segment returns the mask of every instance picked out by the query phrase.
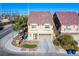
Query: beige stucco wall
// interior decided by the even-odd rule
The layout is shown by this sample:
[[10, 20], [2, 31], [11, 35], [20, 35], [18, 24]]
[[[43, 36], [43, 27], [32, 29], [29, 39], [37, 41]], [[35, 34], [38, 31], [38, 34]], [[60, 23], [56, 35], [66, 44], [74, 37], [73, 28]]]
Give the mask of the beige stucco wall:
[[79, 33], [79, 31], [77, 31], [77, 29], [79, 25], [70, 25], [71, 31], [67, 31], [63, 30], [66, 28], [66, 25], [62, 25], [61, 28], [61, 32], [64, 33]]
[[44, 25], [37, 25], [37, 27], [34, 31], [31, 26], [32, 25], [28, 25], [28, 40], [33, 40], [33, 33], [37, 33], [38, 35], [38, 41], [39, 39], [39, 34], [51, 34], [51, 41], [54, 37], [52, 36], [55, 36], [53, 29], [52, 31], [53, 27], [52, 25], [50, 25], [50, 29], [48, 30], [47, 31], [44, 27]]

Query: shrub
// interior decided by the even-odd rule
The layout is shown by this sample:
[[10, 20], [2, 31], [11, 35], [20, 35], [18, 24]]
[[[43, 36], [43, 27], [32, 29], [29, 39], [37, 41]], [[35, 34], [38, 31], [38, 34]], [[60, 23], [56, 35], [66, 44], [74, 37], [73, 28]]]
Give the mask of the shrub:
[[60, 42], [56, 39], [52, 42], [57, 46], [61, 45], [60, 44]]
[[62, 34], [62, 36], [60, 38], [60, 44], [63, 45], [77, 45], [78, 44], [70, 34]]
[[56, 46], [60, 46], [59, 45], [63, 47], [65, 50], [68, 49], [77, 49], [78, 51], [78, 48], [76, 48], [78, 44], [78, 42], [74, 40], [74, 38], [69, 34], [62, 34], [60, 38], [54, 40], [53, 42]]

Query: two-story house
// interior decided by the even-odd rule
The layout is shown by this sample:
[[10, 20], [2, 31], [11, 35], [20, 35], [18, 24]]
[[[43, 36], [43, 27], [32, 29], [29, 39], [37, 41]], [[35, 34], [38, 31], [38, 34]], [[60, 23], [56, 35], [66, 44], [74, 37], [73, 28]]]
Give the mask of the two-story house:
[[68, 33], [74, 36], [75, 39], [79, 39], [79, 15], [75, 12], [57, 12], [53, 15], [53, 19], [55, 24], [56, 29], [55, 32], [57, 37], [59, 37], [61, 33]]
[[28, 40], [40, 40], [44, 39], [53, 40], [53, 39], [55, 35], [53, 29], [53, 27], [54, 25], [52, 16], [50, 12], [31, 12], [28, 17]]

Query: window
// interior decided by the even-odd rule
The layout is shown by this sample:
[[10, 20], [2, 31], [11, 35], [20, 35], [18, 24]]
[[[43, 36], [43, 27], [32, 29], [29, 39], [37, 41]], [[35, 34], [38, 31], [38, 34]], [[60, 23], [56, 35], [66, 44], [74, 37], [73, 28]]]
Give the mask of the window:
[[32, 25], [32, 28], [36, 28], [36, 25]]
[[65, 30], [68, 31], [70, 31], [71, 30], [71, 26], [70, 25], [66, 25], [66, 26]]
[[49, 29], [50, 28], [49, 25], [45, 25], [45, 29]]
[[37, 28], [37, 24], [32, 24], [31, 26], [32, 30], [36, 30]]

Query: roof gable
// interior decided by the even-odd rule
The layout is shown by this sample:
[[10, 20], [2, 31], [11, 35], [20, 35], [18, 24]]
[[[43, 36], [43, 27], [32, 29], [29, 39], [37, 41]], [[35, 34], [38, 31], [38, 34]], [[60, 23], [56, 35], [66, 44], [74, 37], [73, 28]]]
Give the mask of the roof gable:
[[73, 24], [78, 25], [79, 23], [79, 15], [75, 12], [57, 12], [56, 14], [61, 24], [66, 25], [75, 25]]
[[39, 24], [46, 24], [44, 23], [52, 24], [52, 14], [51, 16], [50, 12], [31, 12], [28, 18], [28, 23], [30, 24], [34, 23]]

